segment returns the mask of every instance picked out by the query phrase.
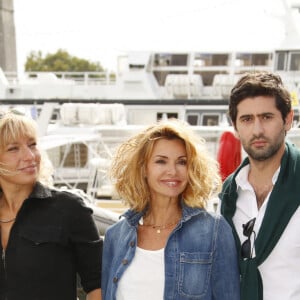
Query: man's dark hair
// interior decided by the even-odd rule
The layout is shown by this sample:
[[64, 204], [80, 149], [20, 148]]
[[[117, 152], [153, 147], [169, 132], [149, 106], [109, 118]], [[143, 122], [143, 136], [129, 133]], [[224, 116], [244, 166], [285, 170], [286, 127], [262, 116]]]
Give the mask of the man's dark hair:
[[276, 107], [281, 113], [283, 119], [285, 122], [286, 117], [292, 108], [291, 103], [291, 98], [290, 94], [283, 84], [282, 80], [279, 75], [269, 72], [261, 71], [263, 72], [258, 72], [248, 73], [244, 75], [239, 80], [236, 84], [231, 90], [229, 106], [229, 115], [232, 121], [234, 126], [236, 126], [237, 110], [237, 105], [246, 98], [250, 98], [260, 96], [270, 96], [275, 97]]

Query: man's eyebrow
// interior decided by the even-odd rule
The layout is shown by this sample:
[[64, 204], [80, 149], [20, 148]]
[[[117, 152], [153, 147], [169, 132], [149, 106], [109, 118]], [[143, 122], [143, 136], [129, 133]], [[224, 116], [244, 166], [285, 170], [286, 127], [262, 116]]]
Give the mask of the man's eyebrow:
[[274, 113], [272, 112], [262, 112], [264, 113], [254, 114], [245, 114], [240, 116], [239, 118], [247, 117], [256, 116], [260, 117], [261, 116], [270, 115], [274, 115]]

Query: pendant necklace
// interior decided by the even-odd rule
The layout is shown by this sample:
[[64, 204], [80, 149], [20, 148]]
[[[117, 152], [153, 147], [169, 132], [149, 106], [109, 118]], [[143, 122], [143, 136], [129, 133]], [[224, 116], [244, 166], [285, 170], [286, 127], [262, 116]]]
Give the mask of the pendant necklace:
[[143, 221], [143, 217], [139, 220], [139, 224], [142, 226], [151, 227], [156, 230], [156, 233], [159, 234], [160, 234], [162, 230], [167, 229], [172, 226], [177, 224], [178, 223], [180, 219], [179, 218], [176, 222], [172, 222], [162, 225], [157, 225], [153, 224], [145, 225]]
[[171, 223], [170, 223], [163, 225], [150, 225], [148, 226], [152, 226], [153, 229], [156, 229], [156, 231], [159, 235], [161, 232], [161, 230], [167, 229], [172, 226], [177, 224], [179, 220], [178, 221]]

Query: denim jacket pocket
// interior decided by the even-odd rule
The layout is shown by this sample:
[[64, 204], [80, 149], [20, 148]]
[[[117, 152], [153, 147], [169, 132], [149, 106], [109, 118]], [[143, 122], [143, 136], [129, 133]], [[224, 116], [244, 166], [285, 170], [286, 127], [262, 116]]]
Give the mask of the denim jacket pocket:
[[179, 278], [179, 294], [180, 294], [186, 297], [195, 298], [199, 298], [203, 296], [207, 293], [208, 288], [211, 274], [212, 264], [212, 252], [199, 252], [193, 253], [181, 252], [180, 255]]

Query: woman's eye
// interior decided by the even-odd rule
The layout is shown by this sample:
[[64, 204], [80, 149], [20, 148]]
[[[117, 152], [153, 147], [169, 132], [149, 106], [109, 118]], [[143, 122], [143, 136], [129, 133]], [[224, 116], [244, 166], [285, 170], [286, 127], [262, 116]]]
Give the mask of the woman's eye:
[[177, 162], [181, 165], [186, 165], [187, 163], [187, 161], [185, 160], [180, 160]]
[[14, 146], [12, 147], [10, 147], [6, 150], [10, 152], [18, 150], [18, 147]]
[[37, 145], [37, 143], [35, 142], [32, 143], [28, 146], [31, 148], [35, 148]]
[[164, 164], [166, 162], [164, 160], [160, 159], [155, 162], [158, 164]]

